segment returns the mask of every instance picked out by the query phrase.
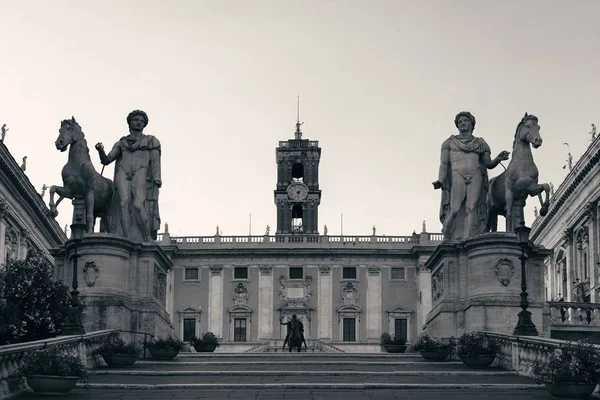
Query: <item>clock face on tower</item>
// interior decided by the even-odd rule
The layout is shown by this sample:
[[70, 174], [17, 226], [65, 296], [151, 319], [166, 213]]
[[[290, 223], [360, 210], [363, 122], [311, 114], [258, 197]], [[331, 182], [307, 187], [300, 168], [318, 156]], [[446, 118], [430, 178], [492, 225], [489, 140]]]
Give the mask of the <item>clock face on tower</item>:
[[308, 188], [305, 184], [301, 183], [293, 183], [288, 186], [287, 191], [287, 192], [289, 199], [298, 201], [305, 200], [307, 197], [309, 189]]

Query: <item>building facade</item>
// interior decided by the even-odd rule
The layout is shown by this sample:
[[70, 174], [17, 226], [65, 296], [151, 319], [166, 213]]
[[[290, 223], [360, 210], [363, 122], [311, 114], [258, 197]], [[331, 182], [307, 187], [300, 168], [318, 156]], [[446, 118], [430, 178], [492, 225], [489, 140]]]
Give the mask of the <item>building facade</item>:
[[57, 222], [53, 219], [41, 195], [35, 189], [24, 172], [11, 155], [4, 142], [0, 141], [0, 260], [4, 262], [8, 259], [24, 259], [29, 251], [33, 250], [43, 253], [52, 263], [53, 259], [48, 250], [62, 245], [67, 239]]
[[317, 141], [303, 139], [298, 122], [293, 140], [281, 141], [276, 149], [277, 179], [274, 192], [277, 220], [275, 235], [266, 232], [264, 236], [225, 236], [195, 237], [171, 237], [164, 233], [159, 239], [174, 261], [174, 269], [169, 280], [172, 285], [170, 309], [176, 334], [184, 341], [211, 330], [226, 343], [257, 343], [285, 338], [286, 331], [280, 321], [287, 321], [293, 314], [303, 321], [306, 338], [358, 348], [379, 343], [381, 332], [388, 332], [412, 342], [420, 330], [431, 294], [419, 292], [425, 280], [420, 268], [442, 239], [442, 235], [424, 232], [407, 236], [366, 236], [330, 236], [327, 232], [319, 233], [318, 210], [322, 195], [319, 184], [319, 165], [321, 150]]
[[553, 255], [546, 260], [545, 281], [547, 301], [559, 301], [596, 303], [600, 301], [600, 228], [597, 217], [600, 205], [600, 140], [594, 140], [580, 159], [574, 166], [551, 199], [549, 211], [546, 216], [537, 218], [532, 225], [531, 239], [537, 244], [553, 250]]

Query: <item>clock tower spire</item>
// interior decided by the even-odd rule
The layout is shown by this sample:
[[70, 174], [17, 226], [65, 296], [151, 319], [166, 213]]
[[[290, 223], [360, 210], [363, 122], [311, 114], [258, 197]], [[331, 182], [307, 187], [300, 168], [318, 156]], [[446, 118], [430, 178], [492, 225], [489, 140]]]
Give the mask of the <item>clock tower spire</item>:
[[276, 234], [318, 234], [318, 208], [321, 197], [318, 180], [318, 171], [321, 152], [318, 142], [302, 138], [302, 133], [300, 128], [302, 124], [299, 119], [299, 96], [298, 99], [298, 113], [294, 138], [286, 141], [280, 141], [276, 151], [276, 159], [278, 171], [276, 188], [274, 192], [275, 204], [277, 208], [277, 227]]

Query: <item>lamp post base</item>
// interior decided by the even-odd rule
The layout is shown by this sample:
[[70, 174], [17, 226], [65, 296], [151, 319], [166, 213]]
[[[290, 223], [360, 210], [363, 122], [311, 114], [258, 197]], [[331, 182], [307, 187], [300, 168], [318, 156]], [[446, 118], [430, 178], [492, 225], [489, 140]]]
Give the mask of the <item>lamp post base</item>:
[[86, 333], [83, 326], [81, 322], [80, 310], [79, 309], [77, 300], [79, 292], [75, 289], [71, 293], [71, 300], [72, 310], [69, 316], [67, 323], [63, 326], [62, 335], [82, 335]]
[[518, 321], [517, 325], [514, 330], [513, 334], [521, 336], [540, 336], [531, 318], [531, 312], [526, 310], [522, 310], [518, 315]]

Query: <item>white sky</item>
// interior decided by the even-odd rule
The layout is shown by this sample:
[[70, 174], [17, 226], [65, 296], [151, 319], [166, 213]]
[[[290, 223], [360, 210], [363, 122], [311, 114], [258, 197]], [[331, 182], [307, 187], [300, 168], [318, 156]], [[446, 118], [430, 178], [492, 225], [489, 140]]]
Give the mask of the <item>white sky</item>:
[[[144, 109], [151, 120], [144, 133], [155, 135], [162, 143], [163, 186], [160, 196], [160, 214], [174, 235], [213, 235], [218, 223], [224, 235], [247, 235], [252, 212], [252, 234], [262, 234], [267, 223], [275, 231], [277, 214], [272, 194], [276, 184], [275, 148], [280, 140], [293, 138], [296, 115], [296, 95], [300, 95], [304, 137], [321, 144], [320, 185], [323, 192], [319, 218], [320, 232], [327, 223], [330, 236], [340, 233], [340, 213], [344, 214], [344, 234], [370, 234], [374, 224], [379, 235], [410, 235], [426, 219], [429, 232], [442, 231], [438, 217], [440, 193], [431, 187], [438, 174], [440, 143], [456, 132], [453, 121], [457, 111], [470, 110], [478, 120], [474, 134], [486, 138], [494, 156], [505, 149], [510, 151], [515, 127], [526, 111], [539, 117], [544, 145], [533, 152], [543, 182], [553, 182], [556, 189], [566, 175], [567, 141], [576, 161], [589, 143], [590, 123], [600, 124], [600, 0], [548, 1], [435, 1], [317, 0], [191, 1], [0, 0], [2, 20], [0, 27], [0, 121], [10, 128], [5, 143], [20, 165], [22, 156], [28, 155], [27, 175], [40, 193], [43, 184], [62, 184], [60, 172], [68, 157], [53, 147], [61, 121], [74, 115], [85, 132], [93, 162], [100, 172], [101, 166], [93, 145], [101, 140], [109, 150], [117, 139], [128, 133], [125, 118], [132, 109]], [[59, 206], [61, 227], [72, 222], [70, 200]], [[527, 224], [531, 225], [536, 198], [529, 198]], [[112, 164], [103, 173], [112, 179]], [[489, 176], [502, 172], [499, 165]]]

